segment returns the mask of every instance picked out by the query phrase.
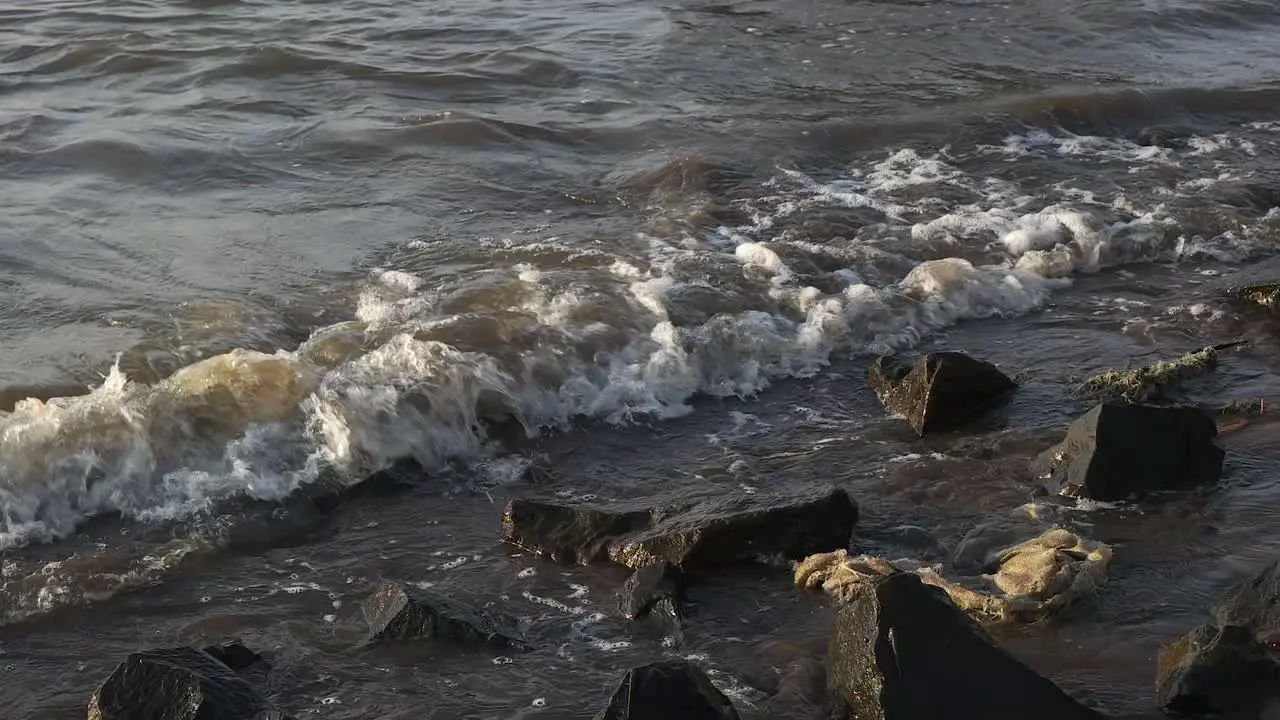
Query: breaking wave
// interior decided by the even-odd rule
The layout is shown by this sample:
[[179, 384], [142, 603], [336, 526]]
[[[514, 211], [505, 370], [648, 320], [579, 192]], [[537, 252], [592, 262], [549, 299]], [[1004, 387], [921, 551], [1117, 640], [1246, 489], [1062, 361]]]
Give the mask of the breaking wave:
[[[903, 149], [830, 178], [782, 170], [749, 198], [733, 202], [741, 224], [667, 236], [643, 234], [613, 250], [583, 248], [550, 237], [532, 245], [485, 240], [506, 265], [439, 283], [401, 269], [378, 269], [360, 294], [351, 320], [319, 329], [295, 350], [266, 353], [241, 349], [203, 359], [151, 384], [129, 379], [118, 365], [85, 396], [22, 400], [0, 419], [0, 549], [63, 537], [89, 517], [113, 512], [138, 520], [172, 520], [212, 511], [229, 498], [276, 501], [326, 476], [355, 482], [399, 459], [412, 458], [429, 470], [455, 459], [480, 459], [500, 451], [489, 437], [493, 424], [514, 424], [530, 435], [583, 418], [622, 424], [638, 416], [670, 417], [688, 412], [695, 395], [748, 398], [780, 378], [811, 376], [837, 353], [878, 354], [904, 350], [960, 321], [1027, 313], [1042, 307], [1078, 273], [1094, 273], [1126, 263], [1202, 259], [1235, 262], [1269, 251], [1277, 218], [1272, 208], [1259, 208], [1245, 220], [1191, 227], [1177, 200], [1240, 180], [1218, 161], [1223, 153], [1258, 153], [1257, 142], [1232, 136], [1192, 137], [1178, 147], [1141, 145], [1127, 140], [1026, 129], [997, 144], [960, 151]], [[1181, 167], [1182, 180], [1138, 192], [1117, 180], [1082, 189], [1060, 182], [1049, 187], [1019, 180], [1007, 163], [1050, 156], [1122, 179], [1163, 167]], [[1280, 128], [1251, 128], [1269, 138]]]

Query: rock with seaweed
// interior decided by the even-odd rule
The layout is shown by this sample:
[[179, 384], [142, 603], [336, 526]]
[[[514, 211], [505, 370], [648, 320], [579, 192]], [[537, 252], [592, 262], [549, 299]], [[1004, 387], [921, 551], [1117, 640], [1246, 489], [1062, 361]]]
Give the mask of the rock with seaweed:
[[1090, 377], [1083, 383], [1083, 390], [1104, 402], [1126, 404], [1141, 404], [1165, 399], [1170, 391], [1185, 381], [1198, 377], [1213, 370], [1218, 365], [1222, 351], [1242, 345], [1242, 341], [1211, 346], [1171, 359], [1132, 369], [1106, 371]]
[[860, 594], [887, 576], [900, 572], [914, 572], [925, 583], [943, 590], [955, 605], [980, 622], [1032, 622], [1049, 616], [1079, 600], [1093, 596], [1104, 582], [1113, 554], [1110, 546], [1083, 538], [1064, 529], [1053, 528], [1032, 539], [1007, 547], [995, 554], [993, 571], [982, 580], [986, 587], [964, 585], [941, 576], [939, 567], [906, 560], [891, 561], [865, 555], [851, 558], [844, 550], [810, 556], [795, 566], [794, 578], [798, 587], [819, 588], [843, 603], [854, 602]]

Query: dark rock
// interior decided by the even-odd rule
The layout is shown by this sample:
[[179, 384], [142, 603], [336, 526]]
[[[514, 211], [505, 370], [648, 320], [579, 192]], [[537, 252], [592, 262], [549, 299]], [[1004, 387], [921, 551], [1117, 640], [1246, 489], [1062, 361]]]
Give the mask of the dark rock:
[[619, 606], [621, 614], [628, 619], [638, 619], [657, 609], [679, 616], [679, 608], [683, 578], [681, 570], [667, 562], [660, 562], [638, 569], [628, 578], [619, 594]]
[[1049, 680], [1039, 676], [993, 642], [989, 636], [952, 603], [943, 590], [923, 584], [915, 573], [894, 573], [838, 609], [828, 654], [828, 689], [845, 718], [892, 720], [955, 720], [962, 717], [989, 720], [1101, 720], [1103, 716], [1073, 700]]
[[1134, 137], [1134, 142], [1139, 145], [1168, 148], [1185, 148], [1188, 144], [1188, 140], [1194, 133], [1190, 128], [1171, 126], [1151, 126], [1142, 129]]
[[1218, 290], [1231, 297], [1256, 303], [1274, 310], [1280, 309], [1280, 257], [1273, 257], [1228, 275], [1218, 281], [1215, 286]]
[[237, 641], [225, 641], [225, 642], [205, 647], [203, 651], [232, 670], [237, 672], [251, 668], [261, 663], [265, 663], [264, 659], [258, 654]]
[[1100, 404], [1073, 422], [1062, 442], [1046, 451], [1031, 463], [1031, 469], [1051, 493], [1108, 501], [1121, 500], [1151, 492], [1187, 489], [1216, 482], [1221, 476], [1224, 452], [1216, 443], [1217, 426], [1207, 414], [1196, 408]]
[[1017, 388], [1017, 384], [993, 365], [957, 352], [932, 352], [909, 364], [901, 363], [890, 357], [877, 358], [868, 369], [868, 382], [886, 409], [903, 416], [919, 435], [955, 428], [1009, 395]]
[[1269, 655], [1267, 646], [1257, 640], [1251, 630], [1246, 627], [1205, 625], [1192, 631], [1182, 638], [1161, 650], [1157, 670], [1157, 689], [1159, 704], [1168, 713], [1184, 716], [1223, 715], [1259, 708], [1271, 698], [1280, 697], [1280, 665]]
[[629, 671], [611, 697], [608, 705], [594, 720], [738, 720], [739, 716], [731, 703], [711, 682], [703, 671], [686, 661], [661, 661], [638, 667]]
[[1265, 642], [1274, 637], [1280, 636], [1280, 561], [1267, 567], [1251, 578], [1228, 589], [1211, 609], [1211, 614], [1218, 626], [1240, 626], [1248, 628], [1258, 640]]
[[1212, 197], [1219, 202], [1260, 215], [1280, 206], [1280, 183], [1274, 178], [1267, 178], [1260, 181], [1253, 179], [1218, 184], [1213, 188]]
[[503, 541], [543, 555], [556, 562], [585, 565], [608, 557], [608, 545], [620, 536], [648, 527], [653, 521], [649, 509], [616, 511], [585, 505], [570, 505], [520, 498], [508, 501], [501, 522], [500, 536]]
[[856, 207], [815, 207], [800, 211], [784, 220], [783, 227], [783, 237], [792, 242], [800, 241], [818, 244], [823, 244], [839, 239], [849, 239], [857, 237], [861, 228], [887, 222], [888, 218], [886, 214], [878, 209], [862, 206]]
[[719, 497], [688, 507], [655, 511], [653, 526], [610, 544], [610, 558], [633, 569], [664, 560], [688, 570], [776, 555], [788, 559], [800, 559], [810, 554], [846, 547], [858, 516], [857, 506], [844, 490], [830, 488], [822, 491], [771, 497], [751, 496]]
[[528, 648], [514, 630], [515, 623], [507, 619], [496, 618], [432, 591], [412, 589], [400, 584], [387, 584], [362, 602], [363, 615], [370, 627], [370, 640], [390, 640], [423, 639], [479, 643], [524, 650]]
[[91, 698], [88, 708], [88, 720], [244, 720], [268, 711], [267, 703], [251, 685], [225, 665], [206, 653], [191, 647], [142, 651], [131, 654], [118, 666]]
[[842, 489], [830, 488], [823, 490], [772, 495], [718, 494], [711, 498], [684, 501], [643, 509], [610, 509], [518, 499], [509, 502], [502, 518], [501, 540], [560, 561], [574, 561], [585, 564], [605, 558], [634, 569], [665, 561], [687, 570], [775, 555], [790, 559], [846, 547], [858, 514], [857, 506]]

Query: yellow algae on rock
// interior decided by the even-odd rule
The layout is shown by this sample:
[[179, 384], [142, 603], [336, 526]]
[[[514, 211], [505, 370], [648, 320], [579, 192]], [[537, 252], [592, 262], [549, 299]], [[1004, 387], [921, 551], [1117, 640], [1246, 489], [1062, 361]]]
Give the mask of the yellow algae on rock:
[[887, 576], [897, 572], [914, 572], [926, 583], [943, 589], [957, 606], [981, 622], [1033, 621], [1047, 616], [1084, 597], [1092, 595], [1105, 580], [1112, 553], [1110, 546], [1080, 538], [1066, 530], [1054, 528], [1033, 539], [1007, 548], [999, 553], [1000, 570], [986, 578], [999, 592], [967, 587], [942, 576], [936, 568], [907, 560], [891, 561], [866, 555], [851, 557], [843, 550], [809, 556], [795, 566], [794, 579], [797, 586], [812, 589], [819, 588], [842, 602], [849, 602]]

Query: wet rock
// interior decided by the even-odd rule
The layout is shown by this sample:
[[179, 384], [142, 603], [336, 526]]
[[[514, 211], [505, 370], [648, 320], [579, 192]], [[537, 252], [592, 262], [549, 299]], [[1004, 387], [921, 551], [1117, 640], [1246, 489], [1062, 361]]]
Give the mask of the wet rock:
[[895, 573], [881, 580], [849, 604], [839, 607], [828, 653], [828, 687], [838, 708], [834, 717], [861, 720], [868, 717], [886, 720], [955, 720], [962, 717], [988, 720], [1103, 720], [1103, 716], [1073, 700], [1049, 680], [1039, 676], [1001, 648], [948, 599], [944, 591], [927, 585], [914, 573]]
[[925, 583], [943, 590], [954, 604], [975, 619], [984, 622], [1017, 621], [1027, 622], [1042, 619], [1081, 599], [1092, 596], [1105, 581], [1112, 554], [1110, 546], [1081, 538], [1065, 530], [1055, 527], [1030, 540], [1002, 549], [993, 555], [993, 573], [982, 579], [995, 588], [964, 585], [943, 577], [938, 568], [910, 560], [891, 561], [871, 556], [849, 557], [845, 550], [811, 556], [796, 565], [794, 577], [797, 586], [808, 588], [818, 588], [845, 603], [852, 603], [886, 577], [903, 572], [915, 573]]
[[511, 500], [503, 514], [501, 540], [560, 561], [587, 563], [607, 559], [634, 569], [665, 561], [686, 570], [771, 556], [793, 559], [824, 550], [845, 547], [858, 517], [857, 506], [842, 489], [830, 488], [821, 490], [747, 496], [732, 494], [636, 509], [611, 509], [582, 505], [568, 505], [521, 499]]
[[1266, 260], [1226, 276], [1216, 283], [1217, 289], [1230, 297], [1250, 301], [1271, 309], [1280, 309], [1280, 256]]
[[422, 639], [477, 643], [524, 650], [527, 646], [514, 630], [515, 623], [505, 618], [497, 618], [433, 591], [410, 588], [400, 584], [386, 584], [362, 602], [363, 615], [370, 628], [370, 640], [391, 640]]
[[1100, 404], [1073, 422], [1062, 442], [1046, 451], [1031, 463], [1031, 471], [1043, 480], [1050, 493], [1107, 501], [1122, 500], [1152, 492], [1187, 489], [1216, 482], [1221, 475], [1224, 452], [1216, 443], [1217, 429], [1211, 417], [1197, 408]]
[[738, 720], [739, 716], [732, 704], [711, 682], [702, 670], [684, 660], [654, 662], [629, 671], [611, 697], [608, 706], [596, 716], [594, 720]]
[[802, 210], [784, 220], [783, 236], [792, 243], [797, 241], [822, 244], [841, 239], [848, 239], [857, 237], [861, 228], [887, 222], [887, 215], [878, 209], [862, 206], [856, 207], [816, 207]]
[[501, 521], [500, 536], [503, 541], [547, 557], [555, 562], [586, 565], [608, 557], [609, 545], [619, 537], [647, 527], [654, 521], [648, 509], [616, 510], [581, 504], [567, 504], [521, 498], [514, 498], [508, 502]]
[[683, 577], [680, 569], [666, 562], [660, 562], [637, 570], [629, 577], [619, 594], [619, 610], [626, 619], [640, 619], [652, 613], [662, 618], [678, 629], [681, 617], [680, 605], [682, 592]]
[[243, 720], [268, 711], [266, 701], [248, 682], [234, 673], [230, 668], [206, 653], [192, 648], [181, 648], [149, 650], [130, 654], [113, 672], [91, 698], [88, 707], [88, 720]]
[[1218, 626], [1240, 626], [1248, 628], [1261, 641], [1267, 641], [1280, 635], [1280, 561], [1265, 568], [1251, 578], [1228, 589], [1211, 609], [1211, 614]]
[[1195, 134], [1191, 129], [1183, 127], [1163, 125], [1146, 127], [1139, 131], [1134, 137], [1134, 142], [1138, 145], [1167, 148], [1185, 148], [1188, 144], [1188, 139]]
[[910, 365], [888, 357], [880, 357], [868, 368], [868, 382], [888, 411], [902, 415], [919, 435], [955, 428], [1009, 395], [1018, 387], [1014, 382], [993, 365], [957, 352], [933, 352], [920, 358]]
[[654, 513], [655, 521], [651, 527], [612, 543], [609, 557], [622, 564], [634, 568], [665, 560], [686, 569], [694, 569], [769, 556], [788, 558], [802, 557], [817, 548], [831, 549], [846, 546], [858, 516], [857, 506], [843, 490], [833, 488], [822, 491], [771, 497], [749, 496], [718, 497], [690, 507]]
[[237, 641], [232, 640], [204, 647], [203, 651], [232, 670], [238, 672], [266, 663], [262, 656]]
[[1280, 697], [1280, 665], [1269, 655], [1267, 646], [1257, 640], [1249, 628], [1230, 625], [1223, 627], [1205, 624], [1160, 651], [1157, 672], [1157, 689], [1159, 704], [1168, 713], [1183, 716], [1221, 716], [1260, 708], [1270, 699]]

